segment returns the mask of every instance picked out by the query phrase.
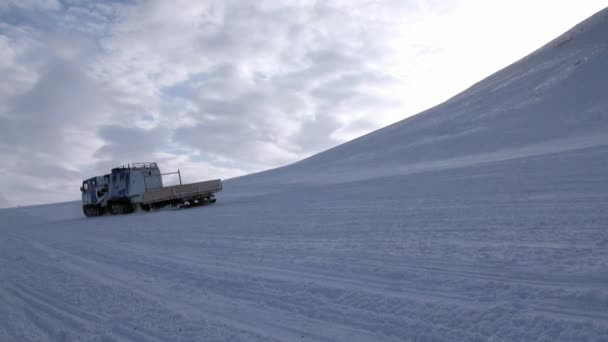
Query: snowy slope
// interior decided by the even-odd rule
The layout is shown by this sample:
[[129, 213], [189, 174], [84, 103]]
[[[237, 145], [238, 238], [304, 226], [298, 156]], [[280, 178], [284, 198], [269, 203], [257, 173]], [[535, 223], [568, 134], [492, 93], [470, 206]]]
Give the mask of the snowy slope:
[[608, 334], [608, 82], [608, 11], [604, 10], [528, 57], [494, 75], [438, 107], [311, 158], [280, 169], [228, 181], [216, 204], [202, 208], [84, 219], [77, 202], [0, 210], [0, 341], [450, 341], [605, 341]]
[[[606, 17], [608, 12], [604, 10], [525, 58], [480, 82], [446, 102], [420, 114], [290, 166], [257, 175], [260, 180], [275, 183], [278, 177], [288, 184], [297, 179], [327, 181], [343, 181], [344, 179], [376, 177], [381, 174], [392, 175], [525, 156], [534, 155], [608, 144], [608, 97], [606, 76], [608, 72], [608, 23]], [[251, 176], [244, 182], [251, 183]]]

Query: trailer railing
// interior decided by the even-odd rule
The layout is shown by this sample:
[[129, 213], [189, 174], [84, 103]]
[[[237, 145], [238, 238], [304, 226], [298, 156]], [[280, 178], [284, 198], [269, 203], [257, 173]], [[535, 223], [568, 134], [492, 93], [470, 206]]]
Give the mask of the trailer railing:
[[177, 174], [178, 175], [179, 185], [182, 185], [182, 182], [180, 170], [179, 169], [175, 172], [161, 173], [160, 175], [156, 175], [144, 176], [144, 186], [146, 191], [154, 189], [162, 188], [163, 186], [152, 188], [148, 188], [148, 185], [146, 179], [148, 178], [161, 176], [161, 180], [162, 178], [162, 176], [169, 175]]

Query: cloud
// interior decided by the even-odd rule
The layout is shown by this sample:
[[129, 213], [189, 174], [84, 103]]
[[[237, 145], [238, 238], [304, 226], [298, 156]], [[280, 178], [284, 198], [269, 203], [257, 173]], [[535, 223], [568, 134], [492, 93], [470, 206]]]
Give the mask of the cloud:
[[168, 132], [160, 127], [152, 129], [143, 129], [114, 125], [102, 126], [98, 131], [98, 136], [103, 140], [104, 144], [94, 154], [101, 159], [119, 163], [123, 160], [126, 164], [132, 156], [144, 155], [149, 155], [162, 149], [162, 147], [167, 146], [168, 138]]
[[[235, 1], [95, 1], [0, 1], [0, 136], [0, 151], [3, 195], [20, 204], [77, 199], [80, 180], [107, 172], [113, 166], [129, 162], [158, 160], [164, 170], [180, 169], [193, 180], [235, 176], [293, 162], [436, 104], [549, 39], [566, 29], [562, 20], [572, 14], [571, 26], [601, 7], [598, 0], [572, 6], [550, 3], [558, 17], [547, 16], [543, 7], [516, 1], [494, 10], [481, 0], [427, 1]], [[492, 25], [493, 20], [507, 20], [526, 7], [527, 26]], [[543, 14], [543, 36], [537, 35], [538, 25], [532, 20]], [[510, 39], [509, 29], [519, 33], [525, 40]], [[493, 15], [475, 12], [480, 7]]]
[[56, 10], [61, 8], [61, 3], [56, 0], [5, 0], [2, 2], [0, 2], [0, 10], [5, 10], [11, 8], [25, 9], [32, 10]]
[[2, 194], [0, 194], [0, 208], [5, 208], [10, 207], [10, 204]]

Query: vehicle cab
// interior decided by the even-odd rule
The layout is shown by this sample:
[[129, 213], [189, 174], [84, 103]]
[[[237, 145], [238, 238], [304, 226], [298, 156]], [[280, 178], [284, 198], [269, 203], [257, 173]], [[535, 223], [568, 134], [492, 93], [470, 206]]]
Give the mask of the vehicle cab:
[[82, 197], [82, 201], [83, 205], [96, 205], [101, 204], [107, 199], [109, 182], [109, 175], [105, 175], [103, 176], [97, 176], [83, 181], [82, 185], [80, 189]]

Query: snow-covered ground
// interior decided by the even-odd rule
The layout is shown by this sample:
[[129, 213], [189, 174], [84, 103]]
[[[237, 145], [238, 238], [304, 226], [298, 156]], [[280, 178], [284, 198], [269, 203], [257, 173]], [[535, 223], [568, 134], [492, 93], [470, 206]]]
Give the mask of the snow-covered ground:
[[227, 181], [217, 203], [200, 208], [84, 219], [78, 202], [0, 210], [0, 341], [294, 341], [606, 341], [608, 337], [608, 82], [608, 11], [603, 11], [532, 55], [485, 80], [447, 102], [427, 112], [288, 167]]

